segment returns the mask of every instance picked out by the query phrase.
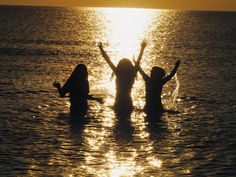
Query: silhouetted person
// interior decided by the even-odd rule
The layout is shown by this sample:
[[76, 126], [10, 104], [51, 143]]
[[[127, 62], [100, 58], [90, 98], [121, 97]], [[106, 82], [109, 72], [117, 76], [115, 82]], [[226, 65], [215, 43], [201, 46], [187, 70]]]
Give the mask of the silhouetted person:
[[59, 82], [55, 82], [54, 81], [53, 86], [57, 88], [59, 93], [60, 97], [65, 97], [66, 94], [69, 93], [70, 101], [70, 111], [72, 115], [79, 115], [81, 116], [86, 114], [87, 113], [88, 105], [87, 101], [88, 99], [95, 100], [102, 102], [102, 100], [89, 95], [89, 89], [88, 74], [87, 67], [83, 64], [78, 64], [67, 81], [66, 82], [62, 88]]
[[[119, 114], [128, 114], [132, 112], [133, 110], [133, 105], [131, 96], [131, 92], [134, 82], [135, 78], [137, 74], [137, 69], [132, 63], [129, 59], [125, 58], [121, 59], [116, 67], [115, 65], [114, 65], [104, 50], [101, 41], [98, 45], [103, 57], [106, 61], [112, 70], [116, 77], [116, 95], [114, 107], [115, 112]], [[143, 42], [142, 41], [141, 48], [137, 62], [138, 63], [139, 63], [142, 57], [144, 49], [147, 43]]]
[[146, 103], [144, 109], [145, 112], [149, 115], [154, 115], [160, 114], [164, 112], [164, 109], [162, 104], [161, 97], [163, 87], [175, 74], [180, 64], [180, 63], [179, 59], [176, 63], [174, 68], [171, 73], [167, 76], [165, 76], [165, 72], [164, 69], [161, 68], [156, 66], [152, 68], [151, 72], [150, 77], [142, 70], [139, 64], [139, 62], [134, 61], [136, 65], [138, 70], [142, 76], [145, 82], [146, 88]]

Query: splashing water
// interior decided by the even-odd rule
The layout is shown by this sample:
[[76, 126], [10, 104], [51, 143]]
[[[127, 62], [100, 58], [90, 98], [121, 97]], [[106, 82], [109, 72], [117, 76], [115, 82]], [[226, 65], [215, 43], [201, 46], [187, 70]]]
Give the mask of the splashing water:
[[172, 101], [174, 104], [177, 100], [179, 92], [180, 84], [180, 82], [179, 82], [177, 74], [175, 74], [174, 79], [175, 77], [176, 87], [172, 94]]

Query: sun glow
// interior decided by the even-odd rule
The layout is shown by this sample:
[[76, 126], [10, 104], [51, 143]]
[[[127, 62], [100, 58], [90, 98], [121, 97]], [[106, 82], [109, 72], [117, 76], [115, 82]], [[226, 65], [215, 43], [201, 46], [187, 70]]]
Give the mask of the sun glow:
[[126, 57], [132, 59], [133, 55], [138, 55], [140, 45], [139, 45], [142, 40], [145, 39], [150, 31], [150, 27], [153, 21], [155, 15], [156, 18], [158, 11], [154, 11], [145, 9], [119, 8], [113, 9], [105, 9], [102, 11], [106, 22], [106, 35], [104, 40], [109, 42], [109, 47], [107, 50], [112, 52], [116, 63], [122, 58]]
[[[96, 117], [93, 121], [95, 121], [97, 126], [93, 127], [88, 126], [84, 131], [84, 143], [90, 151], [85, 153], [85, 164], [81, 166], [83, 170], [90, 174], [96, 174], [96, 176], [109, 176], [114, 177], [131, 176], [144, 176], [144, 173], [150, 173], [154, 170], [163, 168], [162, 161], [158, 155], [154, 155], [154, 143], [151, 139], [151, 134], [148, 130], [148, 125], [145, 121], [144, 116], [136, 111], [131, 117], [127, 117], [127, 121], [118, 120], [113, 111], [112, 106], [114, 104], [116, 91], [115, 82], [115, 76], [111, 80], [112, 71], [100, 55], [101, 63], [101, 67], [98, 78], [102, 78], [100, 85], [101, 89], [105, 92], [106, 97], [104, 107], [100, 115], [101, 119]], [[103, 42], [104, 49], [116, 66], [120, 59], [125, 58], [132, 60], [133, 56], [137, 57], [140, 49], [140, 42], [144, 39], [150, 38], [154, 25], [152, 24], [154, 19], [159, 17], [160, 12], [156, 11], [140, 9], [100, 9], [99, 17], [102, 26], [101, 37], [99, 40]], [[137, 78], [132, 91], [132, 96], [133, 100], [138, 107], [142, 108], [144, 104], [140, 98], [140, 94], [143, 89], [142, 81]], [[139, 142], [144, 142], [144, 144], [137, 144], [134, 148], [131, 144], [136, 141]], [[101, 153], [102, 158], [98, 159], [98, 153]], [[145, 52], [150, 52], [150, 45]], [[144, 62], [142, 66], [146, 65]]]
[[[106, 9], [101, 9], [100, 11], [101, 19], [103, 19], [103, 23], [105, 31], [105, 33], [101, 40], [104, 44], [104, 48], [116, 66], [120, 59], [125, 58], [132, 60], [133, 56], [137, 58], [140, 48], [140, 42], [145, 39], [150, 35], [148, 35], [152, 30], [152, 25], [154, 18], [161, 15], [161, 11], [144, 9], [120, 8], [110, 8]], [[106, 89], [108, 93], [114, 96], [115, 92], [115, 87], [114, 82], [107, 82], [103, 84], [106, 85]], [[110, 79], [110, 72], [105, 72], [106, 76], [102, 77], [105, 78]], [[106, 64], [104, 70], [106, 71], [107, 66]], [[109, 101], [114, 99], [108, 99]]]

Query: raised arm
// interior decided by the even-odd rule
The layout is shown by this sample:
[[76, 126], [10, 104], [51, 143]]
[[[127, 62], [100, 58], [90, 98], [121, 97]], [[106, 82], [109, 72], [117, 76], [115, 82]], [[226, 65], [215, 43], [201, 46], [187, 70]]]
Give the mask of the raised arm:
[[103, 57], [106, 61], [110, 67], [113, 71], [115, 73], [116, 72], [116, 68], [114, 64], [112, 62], [107, 54], [104, 50], [103, 47], [102, 42], [99, 42], [98, 45], [99, 48]]
[[137, 61], [136, 61], [134, 57], [133, 60], [133, 61], [135, 64], [136, 71], [139, 71], [144, 80], [147, 80], [149, 77], [142, 69], [140, 66], [140, 62], [142, 58], [144, 50], [147, 44], [145, 40], [143, 40], [141, 44], [141, 47]]
[[139, 66], [140, 64], [140, 62], [142, 58], [144, 50], [147, 44], [147, 43], [144, 39], [141, 44], [141, 47], [137, 61], [137, 65]]
[[164, 83], [164, 84], [170, 80], [171, 80], [171, 79], [176, 73], [178, 69], [178, 67], [179, 67], [181, 62], [180, 61], [179, 59], [175, 64], [175, 66], [169, 75], [167, 76], [163, 79]]
[[144, 72], [140, 66], [140, 62], [139, 64], [137, 60], [136, 62], [134, 58], [133, 61], [135, 64], [135, 68], [136, 66], [137, 71], [139, 71], [144, 80], [147, 81], [149, 78], [149, 76]]

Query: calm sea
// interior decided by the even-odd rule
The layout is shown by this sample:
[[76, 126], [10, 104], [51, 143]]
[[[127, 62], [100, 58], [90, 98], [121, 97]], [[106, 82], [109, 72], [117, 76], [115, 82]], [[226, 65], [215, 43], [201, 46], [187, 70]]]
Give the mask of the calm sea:
[[[236, 21], [236, 13], [228, 12], [208, 12], [157, 10], [133, 9], [91, 9], [69, 8], [21, 7], [0, 6], [0, 143], [0, 176], [97, 176], [101, 177], [142, 176], [232, 176], [236, 174]], [[131, 116], [123, 119], [118, 119], [115, 115], [112, 108], [115, 92], [115, 85], [111, 70], [102, 58], [96, 45], [100, 41], [104, 42], [104, 47], [115, 64], [123, 57], [130, 58], [137, 57], [142, 39], [146, 39], [148, 43], [141, 65], [148, 74], [153, 66], [163, 67], [168, 74], [173, 67], [176, 60], [182, 61], [176, 77], [167, 84], [163, 91], [163, 101], [166, 109], [180, 111], [176, 114], [167, 113], [162, 116], [160, 120], [149, 122], [141, 110], [144, 104], [144, 84], [139, 74], [136, 80], [132, 93], [135, 109]], [[91, 100], [86, 123], [71, 122], [69, 116], [69, 98], [59, 98], [58, 94], [52, 86], [53, 81], [64, 83], [78, 63], [86, 64], [89, 70], [90, 92], [96, 96], [104, 98], [104, 105]]]

